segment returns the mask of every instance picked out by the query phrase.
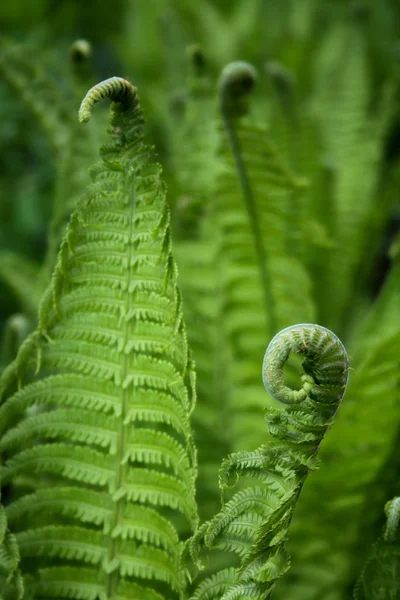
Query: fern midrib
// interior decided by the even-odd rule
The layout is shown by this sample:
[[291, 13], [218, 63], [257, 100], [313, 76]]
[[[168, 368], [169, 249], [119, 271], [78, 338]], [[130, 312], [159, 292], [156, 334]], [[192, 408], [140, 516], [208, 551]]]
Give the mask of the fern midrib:
[[[132, 423], [127, 422], [128, 396], [130, 392], [130, 386], [125, 387], [120, 385], [120, 403], [121, 407], [120, 428], [117, 444], [117, 450], [116, 454], [117, 468], [116, 483], [115, 490], [119, 490], [124, 480], [128, 466], [123, 460], [127, 450], [127, 426], [132, 427]], [[129, 200], [130, 205], [129, 214], [129, 226], [128, 259], [126, 267], [127, 271], [127, 280], [128, 284], [125, 290], [126, 303], [125, 301], [126, 313], [128, 315], [131, 309], [132, 292], [130, 291], [133, 267], [131, 263], [134, 252], [133, 244], [132, 240], [134, 227], [135, 203], [135, 175], [133, 172]], [[128, 343], [131, 332], [131, 319], [124, 321], [123, 346], [120, 350], [122, 357], [121, 364], [122, 382], [124, 382], [129, 372], [129, 354], [124, 353], [124, 349]], [[114, 504], [111, 519], [111, 532], [115, 529], [119, 522], [126, 502], [126, 498], [123, 494]], [[113, 598], [116, 591], [119, 580], [119, 571], [117, 570], [108, 575], [107, 594], [109, 598]], [[109, 537], [108, 561], [109, 565], [115, 559], [118, 537]]]
[[257, 209], [253, 193], [242, 156], [239, 141], [231, 118], [225, 114], [223, 118], [229, 142], [234, 159], [250, 223], [250, 227], [253, 234], [255, 247], [263, 294], [265, 302], [265, 310], [268, 316], [267, 330], [266, 332], [267, 336], [272, 331], [276, 331], [277, 327], [277, 321], [274, 306], [273, 296], [271, 291], [272, 287], [270, 278], [267, 267], [267, 262], [268, 258], [263, 245], [262, 236], [257, 213]]

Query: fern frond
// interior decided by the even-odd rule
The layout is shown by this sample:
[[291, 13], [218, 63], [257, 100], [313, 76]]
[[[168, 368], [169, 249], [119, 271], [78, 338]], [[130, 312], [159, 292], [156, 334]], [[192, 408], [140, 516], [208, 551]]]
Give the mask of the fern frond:
[[[124, 79], [112, 78], [94, 87], [87, 95], [80, 109], [80, 121], [88, 121], [93, 105], [104, 97], [112, 99], [111, 136], [114, 143], [102, 149], [102, 161], [93, 170], [93, 185], [70, 220], [63, 240], [51, 284], [39, 307], [39, 329], [26, 341], [13, 365], [4, 371], [2, 415], [4, 463], [1, 474], [2, 485], [10, 484], [13, 500], [7, 505], [21, 550], [24, 574], [34, 576], [33, 591], [43, 597], [77, 595], [79, 576], [77, 565], [92, 564], [82, 595], [117, 599], [132, 590], [136, 596], [158, 598], [158, 593], [173, 598], [182, 597], [187, 580], [178, 566], [183, 532], [196, 526], [197, 518], [194, 490], [196, 455], [188, 418], [195, 401], [193, 366], [189, 356], [169, 232], [169, 218], [159, 166], [152, 162], [151, 151], [143, 142], [143, 120], [136, 89]], [[18, 482], [26, 476], [37, 481], [37, 491], [29, 494]], [[38, 514], [41, 509], [51, 504], [45, 515]], [[74, 578], [68, 587], [66, 573]], [[28, 558], [38, 556], [37, 564]]]
[[[286, 538], [298, 497], [309, 471], [317, 467], [316, 454], [325, 433], [335, 414], [345, 390], [348, 376], [348, 357], [343, 345], [333, 333], [317, 325], [302, 324], [289, 327], [275, 336], [267, 349], [263, 366], [263, 377], [267, 388], [277, 399], [286, 404], [281, 421], [274, 415], [275, 424], [286, 443], [271, 442], [252, 452], [241, 452], [230, 455], [221, 467], [220, 486], [222, 495], [242, 483], [245, 489], [236, 491], [215, 517], [201, 526], [186, 546], [197, 564], [201, 549], [215, 549], [237, 553], [241, 565], [236, 568], [231, 581], [226, 582], [226, 574], [232, 575], [231, 571], [223, 571], [207, 579], [199, 585], [192, 598], [196, 600], [227, 600], [253, 598], [264, 600], [269, 597], [277, 580], [289, 567], [289, 559], [285, 548]], [[283, 381], [283, 367], [291, 353], [299, 354], [303, 359], [302, 386], [300, 390], [291, 390]], [[309, 428], [296, 413], [301, 406], [301, 412], [309, 412], [315, 419], [318, 426]], [[307, 429], [308, 436], [294, 443], [290, 440], [299, 427], [301, 434]], [[292, 419], [289, 428], [284, 415], [290, 415]], [[258, 485], [249, 485], [254, 479]]]
[[[306, 486], [292, 526], [290, 545], [292, 553], [296, 558], [291, 571], [291, 579], [283, 580], [277, 590], [279, 597], [288, 600], [298, 598], [299, 585], [310, 600], [318, 600], [326, 595], [339, 599], [354, 582], [354, 574], [360, 571], [368, 544], [369, 531], [374, 532], [387, 491], [383, 483], [385, 466], [392, 472], [398, 463], [399, 415], [400, 334], [398, 314], [400, 272], [398, 258], [394, 262], [381, 296], [372, 307], [364, 322], [357, 330], [352, 354], [355, 372], [349, 383], [343, 408], [333, 431], [321, 451], [321, 458], [327, 466], [327, 470], [320, 470]], [[304, 545], [305, 535], [310, 537], [314, 544]], [[325, 498], [323, 511], [320, 507], [321, 497]], [[338, 523], [345, 523], [345, 527], [338, 527]]]
[[[253, 416], [252, 428], [254, 432], [251, 444], [259, 444], [265, 438], [256, 415], [262, 400], [259, 392], [250, 396], [248, 388], [254, 389], [258, 379], [257, 358], [263, 351], [266, 337], [270, 337], [279, 329], [299, 320], [312, 321], [314, 312], [309, 279], [302, 265], [288, 252], [289, 196], [302, 188], [302, 182], [292, 174], [269, 137], [265, 127], [251, 125], [238, 119], [246, 114], [248, 106], [248, 94], [256, 82], [254, 69], [245, 63], [231, 63], [222, 73], [219, 86], [220, 106], [225, 130], [222, 135], [220, 163], [212, 215], [218, 232], [218, 260], [220, 267], [222, 306], [225, 333], [235, 365], [232, 375], [232, 395], [228, 402], [243, 407], [234, 414], [234, 423], [249, 414]], [[239, 435], [233, 448], [244, 447], [244, 439]], [[236, 429], [246, 434], [239, 424]]]
[[377, 219], [376, 212], [380, 212], [378, 220], [385, 222], [388, 217], [387, 207], [380, 202], [378, 208], [375, 197], [379, 182], [379, 166], [383, 157], [385, 136], [397, 103], [396, 94], [397, 83], [389, 93], [379, 90], [377, 105], [373, 110], [371, 106], [372, 81], [368, 63], [367, 40], [360, 23], [338, 23], [323, 41], [316, 66], [316, 90], [314, 105], [324, 150], [332, 171], [332, 187], [331, 206], [326, 214], [331, 223], [328, 227], [332, 234], [333, 246], [320, 256], [320, 275], [322, 283], [316, 291], [322, 308], [321, 319], [333, 328], [345, 327], [357, 305], [353, 294], [360, 291], [360, 278], [364, 286], [369, 276], [364, 265], [370, 266], [371, 256], [376, 250], [375, 245], [371, 242]]

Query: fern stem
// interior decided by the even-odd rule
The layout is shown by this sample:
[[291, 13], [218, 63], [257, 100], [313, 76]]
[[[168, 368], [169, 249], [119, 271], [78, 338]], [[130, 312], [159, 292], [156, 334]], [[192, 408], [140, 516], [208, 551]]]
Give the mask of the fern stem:
[[253, 191], [249, 179], [235, 128], [235, 118], [241, 116], [247, 112], [246, 98], [248, 94], [254, 86], [256, 79], [255, 69], [249, 64], [244, 62], [234, 62], [225, 67], [220, 77], [219, 90], [220, 110], [237, 171], [253, 235], [259, 270], [266, 310], [268, 314], [268, 325], [267, 334], [277, 329], [277, 320], [272, 291], [271, 281], [267, 267], [268, 258], [263, 244], [259, 217]]

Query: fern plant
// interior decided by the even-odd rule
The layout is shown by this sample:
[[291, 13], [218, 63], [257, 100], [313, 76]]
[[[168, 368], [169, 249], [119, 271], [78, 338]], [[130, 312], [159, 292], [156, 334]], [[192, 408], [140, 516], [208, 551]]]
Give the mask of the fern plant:
[[[24, 343], [15, 362], [3, 373], [2, 452], [5, 458], [1, 474], [2, 486], [9, 486], [6, 514], [10, 528], [15, 532], [27, 589], [35, 597], [131, 598], [182, 596], [185, 582], [178, 567], [180, 548], [178, 530], [197, 526], [194, 493], [196, 455], [188, 419], [194, 403], [194, 378], [182, 319], [175, 264], [171, 255], [169, 221], [159, 166], [151, 161], [151, 152], [143, 141], [143, 120], [135, 89], [125, 80], [114, 78], [96, 86], [83, 101], [80, 120], [88, 121], [93, 103], [106, 96], [113, 100], [111, 124], [112, 144], [102, 148], [102, 161], [93, 170], [93, 186], [72, 217], [63, 241], [53, 278], [40, 306], [38, 328]], [[145, 584], [154, 579], [153, 592]]]
[[[194, 371], [187, 344], [169, 232], [169, 218], [160, 171], [143, 139], [143, 118], [135, 88], [124, 79], [112, 78], [92, 88], [80, 108], [80, 121], [89, 121], [93, 104], [104, 98], [111, 98], [111, 144], [102, 148], [101, 162], [92, 169], [93, 184], [71, 218], [60, 249], [52, 280], [40, 303], [38, 327], [22, 345], [15, 361], [5, 370], [2, 378], [1, 435], [2, 466], [0, 476], [6, 493], [2, 545], [3, 588], [7, 590], [5, 597], [51, 598], [58, 597], [98, 599], [187, 597], [187, 573], [180, 565], [182, 543], [191, 528], [195, 533], [188, 546], [194, 558], [200, 540], [236, 552], [242, 559], [243, 567], [225, 569], [199, 585], [192, 598], [268, 597], [275, 581], [288, 567], [284, 546], [290, 519], [307, 471], [315, 466], [314, 455], [344, 391], [348, 370], [346, 354], [338, 339], [323, 328], [308, 325], [291, 328], [273, 339], [265, 357], [264, 376], [272, 393], [285, 402], [296, 402], [295, 406], [269, 416], [269, 431], [281, 441], [248, 453], [229, 455], [221, 469], [221, 490], [240, 475], [260, 480], [262, 486], [249, 486], [236, 494], [214, 519], [198, 528], [195, 498], [196, 452], [189, 419], [195, 403]], [[302, 390], [293, 393], [284, 385], [282, 368], [291, 352], [305, 354]]]
[[[80, 114], [86, 121], [93, 103], [104, 96], [112, 101], [110, 138], [92, 172], [93, 184], [79, 201], [89, 182], [88, 168], [104, 138], [100, 113], [84, 127], [76, 120], [77, 101], [92, 84], [89, 44], [79, 41], [72, 46], [69, 65], [71, 10], [63, 3], [50, 12], [65, 31], [49, 28], [43, 14], [42, 36], [33, 30], [25, 43], [3, 40], [0, 48], [1, 106], [8, 118], [1, 123], [0, 244], [2, 367], [17, 356], [1, 377], [0, 430], [1, 463], [0, 594], [5, 598], [149, 598], [153, 600], [244, 598], [331, 600], [396, 597], [398, 538], [390, 503], [391, 535], [382, 534], [384, 502], [399, 495], [398, 472], [400, 361], [398, 201], [398, 60], [395, 9], [386, 3], [347, 6], [314, 0], [277, 4], [245, 0], [187, 3], [150, 1], [142, 5], [129, 2], [119, 14], [123, 27], [100, 43], [95, 19], [74, 33], [92, 40], [98, 81], [109, 76], [115, 66], [139, 84], [148, 120], [147, 138], [155, 142], [169, 192], [170, 221], [160, 169], [147, 142], [136, 91], [127, 80], [116, 78], [90, 92]], [[320, 447], [324, 432], [331, 427], [349, 367], [341, 344], [325, 328], [335, 330], [349, 350], [353, 372], [334, 428]], [[321, 344], [332, 367], [335, 383], [328, 384], [314, 347]], [[263, 369], [268, 394], [261, 385], [260, 368], [265, 346], [281, 328]], [[57, 34], [57, 65], [50, 43]], [[293, 402], [277, 409], [276, 398]]]

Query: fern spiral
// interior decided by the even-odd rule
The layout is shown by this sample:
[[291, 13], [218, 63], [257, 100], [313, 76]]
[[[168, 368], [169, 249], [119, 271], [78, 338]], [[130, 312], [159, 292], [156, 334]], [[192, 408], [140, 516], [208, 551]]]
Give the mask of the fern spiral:
[[[291, 404], [304, 401], [310, 393], [327, 402], [332, 399], [333, 403], [343, 396], [348, 376], [349, 363], [347, 353], [341, 341], [329, 330], [321, 326], [313, 324], [299, 324], [287, 328], [278, 333], [271, 341], [266, 351], [263, 363], [263, 381], [266, 388], [273, 397], [283, 403]], [[300, 390], [292, 390], [284, 384], [283, 367], [288, 359], [291, 352], [304, 355], [305, 359], [303, 364], [304, 372], [302, 376], [303, 386]]]
[[[223, 569], [203, 580], [194, 591], [193, 600], [240, 600], [251, 599], [264, 600], [269, 598], [276, 581], [289, 567], [289, 559], [285, 547], [288, 531], [298, 497], [309, 471], [317, 466], [315, 455], [327, 429], [333, 423], [333, 418], [345, 391], [348, 375], [348, 357], [342, 343], [332, 332], [318, 325], [300, 324], [286, 328], [274, 337], [267, 350], [263, 366], [263, 378], [267, 387], [277, 399], [284, 403], [284, 409], [269, 409], [266, 416], [269, 432], [279, 440], [270, 442], [251, 452], [239, 452], [232, 454], [223, 462], [220, 473], [220, 485], [222, 497], [222, 510], [212, 519], [204, 523], [189, 542], [188, 548], [194, 561], [202, 568], [201, 552], [210, 549], [235, 553], [238, 559], [238, 567]], [[284, 384], [282, 369], [291, 352], [304, 356], [301, 390], [292, 390]], [[227, 490], [238, 488], [226, 503], [225, 497]]]
[[197, 516], [194, 492], [196, 457], [189, 421], [195, 398], [194, 373], [188, 350], [170, 238], [169, 218], [160, 166], [154, 162], [143, 138], [143, 118], [136, 89], [125, 79], [111, 78], [91, 89], [81, 105], [80, 120], [87, 122], [94, 104], [105, 97], [111, 99], [111, 144], [101, 148], [101, 161], [92, 170], [93, 184], [68, 224], [50, 286], [40, 303], [38, 328], [22, 346], [14, 364], [5, 371], [2, 381], [3, 402], [0, 408], [0, 445], [4, 460], [0, 469], [1, 485], [10, 485], [11, 497], [4, 509], [21, 554], [21, 569], [33, 597], [114, 600], [182, 598], [187, 581], [179, 568], [181, 537], [196, 526]]
[[79, 120], [84, 123], [90, 120], [94, 104], [106, 98], [120, 104], [119, 110], [129, 110], [134, 106], [138, 107], [138, 100], [137, 91], [135, 87], [131, 85], [129, 81], [125, 79], [117, 77], [112, 77], [94, 86], [87, 94], [81, 104], [79, 111]]

